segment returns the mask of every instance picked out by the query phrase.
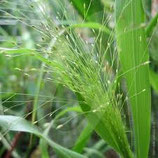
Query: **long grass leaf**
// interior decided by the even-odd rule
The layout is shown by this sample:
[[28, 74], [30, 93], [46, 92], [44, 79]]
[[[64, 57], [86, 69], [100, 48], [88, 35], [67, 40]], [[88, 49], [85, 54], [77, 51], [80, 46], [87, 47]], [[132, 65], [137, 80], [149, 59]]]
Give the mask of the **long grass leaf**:
[[23, 118], [15, 116], [7, 115], [0, 115], [0, 126], [4, 126], [2, 127], [6, 128], [6, 132], [11, 131], [18, 131], [31, 133], [36, 135], [44, 139], [60, 156], [60, 157], [65, 158], [86, 158], [86, 157], [79, 154], [75, 152], [65, 148], [54, 142], [49, 138], [42, 134], [39, 129], [35, 126], [34, 126]]
[[149, 36], [150, 36], [153, 31], [153, 30], [156, 26], [158, 22], [158, 12], [151, 20], [146, 28], [146, 35]]
[[74, 151], [81, 153], [86, 145], [88, 140], [89, 140], [90, 136], [91, 136], [94, 129], [91, 125], [92, 124], [88, 124], [82, 131], [76, 142], [74, 147], [73, 148]]
[[149, 70], [150, 74], [150, 83], [153, 89], [158, 93], [158, 74], [155, 72], [150, 68]]
[[116, 20], [116, 27], [117, 41], [118, 49], [120, 56], [121, 65], [124, 72], [128, 72], [123, 76], [126, 78], [128, 91], [133, 117], [134, 126], [135, 142], [135, 147], [137, 158], [147, 158], [148, 154], [150, 138], [150, 115], [151, 111], [150, 90], [149, 76], [148, 63], [149, 58], [147, 45], [144, 25], [145, 21], [145, 16], [141, 0], [116, 0], [116, 14], [115, 12]]

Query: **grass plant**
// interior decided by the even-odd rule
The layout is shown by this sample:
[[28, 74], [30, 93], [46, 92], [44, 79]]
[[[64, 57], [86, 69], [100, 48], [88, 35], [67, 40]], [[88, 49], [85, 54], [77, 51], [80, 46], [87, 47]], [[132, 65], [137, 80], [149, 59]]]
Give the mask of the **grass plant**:
[[[151, 85], [157, 91], [156, 80], [157, 74], [149, 66], [149, 45], [147, 41], [152, 35], [153, 30], [157, 23], [157, 14], [147, 26], [146, 22], [145, 13], [142, 0], [109, 0], [109, 2], [88, 0], [87, 1], [63, 0], [58, 1], [28, 0], [24, 3], [18, 0], [9, 0], [0, 2], [1, 6], [0, 11], [2, 15], [1, 21], [5, 24], [6, 21], [15, 23], [15, 29], [5, 28], [0, 29], [4, 37], [10, 39], [0, 43], [0, 52], [4, 62], [8, 60], [10, 72], [16, 71], [18, 79], [13, 75], [11, 79], [16, 81], [21, 78], [18, 85], [15, 81], [16, 88], [11, 86], [3, 81], [3, 86], [13, 93], [1, 92], [0, 101], [0, 124], [4, 147], [9, 148], [8, 140], [11, 140], [13, 134], [9, 135], [9, 131], [25, 132], [36, 136], [37, 143], [40, 147], [35, 146], [40, 152], [42, 158], [49, 158], [50, 151], [49, 147], [55, 151], [55, 156], [61, 158], [92, 158], [97, 154], [97, 158], [104, 157], [105, 153], [111, 149], [115, 151], [120, 158], [148, 158], [149, 154], [151, 117]], [[61, 137], [66, 130], [64, 131], [69, 124], [75, 128], [74, 132], [70, 130], [70, 134], [77, 133], [77, 138], [68, 146], [69, 139], [64, 139], [67, 146], [64, 147], [64, 141], [60, 144], [57, 136]], [[88, 144], [93, 144], [94, 130], [101, 140], [90, 148]], [[20, 104], [8, 106], [6, 103], [15, 102]], [[18, 157], [17, 151], [12, 153], [13, 157]], [[30, 149], [34, 148], [34, 143], [30, 143]], [[78, 123], [83, 129], [77, 129]], [[4, 71], [2, 75], [9, 76]], [[16, 113], [13, 108], [19, 108]], [[4, 70], [7, 64], [3, 63]], [[7, 34], [7, 29], [12, 31]], [[23, 91], [20, 93], [15, 91]], [[101, 147], [105, 149], [101, 151]], [[15, 37], [12, 37], [15, 32]]]

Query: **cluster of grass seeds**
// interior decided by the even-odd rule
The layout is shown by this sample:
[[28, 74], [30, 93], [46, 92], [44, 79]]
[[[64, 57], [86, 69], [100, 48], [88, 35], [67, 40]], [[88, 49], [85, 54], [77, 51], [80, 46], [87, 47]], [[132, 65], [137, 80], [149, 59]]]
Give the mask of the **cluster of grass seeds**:
[[100, 136], [104, 138], [109, 144], [123, 156], [132, 157], [131, 151], [130, 151], [127, 139], [126, 137], [124, 125], [121, 118], [121, 112], [117, 101], [115, 97], [115, 90], [116, 86], [117, 74], [114, 74], [111, 69], [111, 73], [107, 72], [107, 65], [105, 57], [105, 54], [100, 54], [93, 51], [93, 45], [89, 45], [85, 42], [75, 33], [72, 31], [65, 35], [64, 35], [58, 39], [56, 44], [54, 48], [52, 48], [52, 54], [50, 54], [49, 60], [55, 65], [57, 65], [53, 67], [53, 79], [62, 84], [66, 86], [74, 92], [83, 103], [81, 103], [81, 107], [90, 122], [94, 127]]

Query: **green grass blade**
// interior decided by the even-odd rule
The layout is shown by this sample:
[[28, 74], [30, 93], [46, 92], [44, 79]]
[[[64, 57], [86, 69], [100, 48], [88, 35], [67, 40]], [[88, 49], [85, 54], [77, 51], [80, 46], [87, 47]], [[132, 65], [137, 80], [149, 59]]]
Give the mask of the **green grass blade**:
[[48, 147], [48, 146], [45, 140], [44, 139], [40, 139], [40, 143], [41, 157], [44, 158], [49, 158]]
[[153, 89], [158, 93], [158, 74], [155, 72], [150, 68], [149, 70], [150, 74], [150, 83]]
[[20, 117], [8, 115], [0, 115], [0, 126], [1, 126], [6, 129], [6, 132], [11, 131], [19, 131], [31, 133], [36, 135], [45, 140], [55, 151], [60, 157], [65, 158], [86, 158], [86, 157], [79, 154], [75, 152], [70, 150], [63, 147], [58, 144], [57, 144], [40, 132], [40, 131], [37, 127], [32, 125], [31, 123]]
[[158, 12], [152, 19], [149, 23], [147, 27], [146, 28], [146, 35], [149, 36], [152, 34], [153, 30], [157, 24], [158, 20]]
[[91, 125], [92, 124], [88, 124], [82, 131], [76, 142], [74, 147], [73, 148], [74, 151], [81, 153], [86, 145], [88, 140], [89, 140], [90, 137], [94, 129]]
[[148, 154], [150, 138], [150, 115], [151, 107], [150, 92], [149, 73], [147, 61], [149, 60], [147, 46], [144, 24], [145, 20], [145, 16], [141, 0], [116, 0], [116, 28], [117, 40], [118, 50], [120, 54], [120, 59], [122, 68], [125, 75], [130, 101], [133, 117], [135, 137], [135, 147], [137, 158], [147, 158]]

